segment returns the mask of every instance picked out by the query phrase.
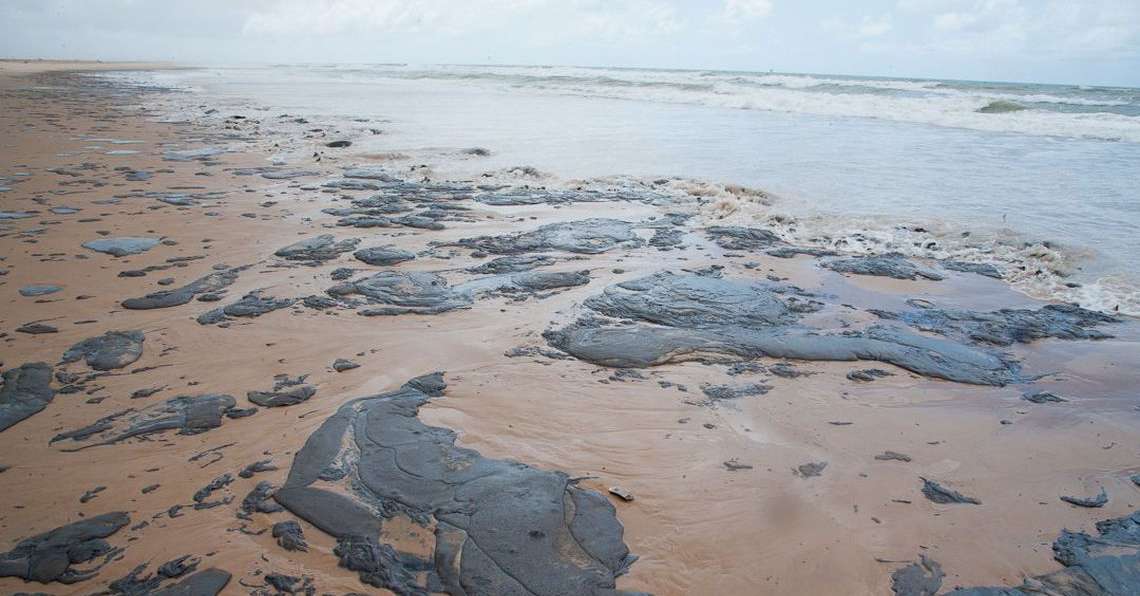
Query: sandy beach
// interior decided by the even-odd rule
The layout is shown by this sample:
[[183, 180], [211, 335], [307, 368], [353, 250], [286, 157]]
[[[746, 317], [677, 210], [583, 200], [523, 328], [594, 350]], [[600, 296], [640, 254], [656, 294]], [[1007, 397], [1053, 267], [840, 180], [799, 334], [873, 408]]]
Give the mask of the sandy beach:
[[[989, 264], [845, 252], [842, 247], [791, 244], [752, 214], [765, 192], [688, 179], [559, 180], [536, 177], [521, 167], [461, 178], [403, 147], [360, 148], [386, 122], [311, 122], [272, 108], [239, 110], [190, 101], [192, 116], [163, 112], [179, 92], [85, 76], [90, 70], [139, 70], [170, 65], [0, 62], [0, 361], [4, 375], [0, 440], [0, 591], [62, 594], [141, 593], [374, 593], [931, 594], [978, 586], [1073, 586], [1093, 568], [1059, 560], [1053, 542], [1065, 529], [1097, 536], [1097, 522], [1132, 515], [1140, 506], [1140, 328], [1133, 318], [1028, 298]], [[88, 535], [87, 556], [76, 556], [76, 542], [22, 541], [71, 524], [101, 519], [113, 529]], [[444, 147], [439, 154], [463, 153], [465, 169], [479, 169], [480, 153], [469, 147]], [[1136, 542], [1099, 558], [1137, 557]], [[299, 527], [306, 548], [280, 536]]]

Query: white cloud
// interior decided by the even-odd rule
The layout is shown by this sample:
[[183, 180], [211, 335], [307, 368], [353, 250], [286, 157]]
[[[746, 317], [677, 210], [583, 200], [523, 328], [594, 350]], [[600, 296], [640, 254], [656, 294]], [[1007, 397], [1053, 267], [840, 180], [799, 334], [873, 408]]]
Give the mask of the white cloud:
[[831, 18], [823, 21], [822, 26], [824, 30], [832, 34], [843, 38], [859, 40], [865, 40], [881, 36], [892, 30], [891, 14], [887, 13], [877, 17], [865, 16], [856, 21], [848, 21], [836, 18]]
[[863, 38], [877, 37], [890, 31], [892, 27], [891, 21], [889, 15], [884, 15], [876, 19], [868, 17], [864, 17], [857, 29], [858, 35]]
[[569, 14], [566, 19], [558, 19], [559, 23], [552, 28], [556, 30], [560, 25], [581, 37], [600, 37], [610, 39], [637, 39], [654, 36], [667, 35], [678, 31], [683, 27], [672, 5], [650, 0], [635, 0], [622, 2], [604, 2]]
[[921, 52], [931, 55], [994, 57], [1032, 56], [1035, 60], [1058, 60], [1095, 57], [1140, 59], [1140, 1], [1127, 0], [898, 0], [896, 6], [899, 13], [913, 20], [909, 39], [879, 46], [879, 50], [889, 52]]
[[401, 2], [397, 0], [287, 0], [266, 5], [264, 9], [253, 12], [246, 20], [243, 29], [244, 33], [277, 35], [302, 33], [327, 35], [353, 30], [367, 30], [381, 32], [434, 30], [459, 30], [478, 23], [481, 16], [516, 3], [510, 2], [483, 2], [483, 11], [471, 11], [475, 3], [452, 2], [448, 0], [430, 0], [415, 2]]
[[773, 6], [771, 0], [725, 0], [721, 13], [721, 17], [725, 20], [731, 22], [736, 22], [744, 20], [763, 18], [767, 16], [771, 13]]
[[533, 37], [537, 31], [554, 40], [575, 36], [628, 40], [675, 32], [681, 27], [672, 5], [659, 0], [563, 0], [281, 0], [268, 4], [249, 15], [244, 24], [243, 33], [250, 35], [333, 35], [351, 32], [372, 33], [421, 33], [458, 35], [488, 31], [517, 31], [521, 37]]
[[953, 12], [938, 14], [934, 20], [934, 26], [936, 29], [950, 31], [959, 30], [974, 23], [977, 19], [976, 15]]
[[944, 12], [961, 9], [977, 3], [977, 0], [898, 0], [896, 5], [898, 10], [902, 12], [917, 13], [931, 13]]
[[214, 63], [320, 61], [476, 62], [714, 67], [744, 69], [776, 66], [786, 70], [861, 72], [1136, 85], [1140, 82], [1140, 0], [877, 0], [875, 11], [866, 8], [871, 2], [743, 0], [299, 0], [0, 0], [0, 56], [161, 60]]

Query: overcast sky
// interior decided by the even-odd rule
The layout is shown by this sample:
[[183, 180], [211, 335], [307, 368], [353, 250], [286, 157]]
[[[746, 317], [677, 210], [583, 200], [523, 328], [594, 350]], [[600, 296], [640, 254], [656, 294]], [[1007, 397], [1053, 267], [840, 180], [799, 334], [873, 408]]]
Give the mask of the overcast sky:
[[188, 63], [373, 62], [537, 64], [701, 68], [1051, 82], [1140, 86], [1140, 0], [389, 0], [0, 0], [0, 56], [9, 57], [75, 58], [113, 60], [169, 60]]

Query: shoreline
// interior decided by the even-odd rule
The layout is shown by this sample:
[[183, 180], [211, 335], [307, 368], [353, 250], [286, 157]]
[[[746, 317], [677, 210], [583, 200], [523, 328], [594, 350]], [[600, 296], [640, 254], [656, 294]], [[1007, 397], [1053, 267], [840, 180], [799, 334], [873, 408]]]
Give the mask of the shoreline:
[[7, 77], [25, 75], [36, 75], [52, 73], [85, 72], [136, 71], [149, 70], [173, 70], [193, 67], [181, 66], [175, 63], [167, 62], [153, 62], [93, 61], [42, 59], [0, 58], [0, 76]]
[[[256, 582], [258, 571], [311, 577], [318, 590], [362, 590], [357, 574], [337, 567], [333, 538], [305, 522], [308, 553], [285, 552], [268, 535], [251, 535], [291, 516], [255, 513], [247, 523], [236, 522], [232, 511], [261, 478], [279, 486], [308, 437], [349, 399], [395, 390], [417, 375], [446, 370], [447, 392], [422, 406], [418, 419], [457, 431], [459, 444], [489, 458], [513, 459], [541, 470], [561, 470], [603, 496], [615, 484], [635, 493], [631, 504], [609, 497], [636, 561], [616, 586], [659, 593], [823, 590], [843, 585], [852, 593], [883, 593], [894, 570], [923, 552], [943, 565], [947, 585], [1009, 585], [1058, 568], [1046, 546], [1062, 527], [1086, 529], [1095, 521], [1130, 513], [1136, 497], [1128, 475], [1140, 472], [1124, 446], [1136, 441], [1129, 370], [1140, 336], [1133, 320], [1110, 326], [1117, 338], [1095, 342], [1051, 339], [1005, 347], [1031, 374], [1059, 370], [1062, 378], [1003, 388], [952, 383], [877, 362], [792, 361], [808, 375], [788, 378], [770, 371], [780, 359], [714, 359], [633, 369], [603, 368], [550, 349], [541, 332], [566, 328], [604, 288], [664, 271], [719, 271], [725, 277], [803, 288], [805, 300], [826, 305], [802, 315], [803, 324], [826, 330], [861, 329], [874, 321], [869, 309], [904, 310], [912, 297], [960, 309], [1036, 308], [1042, 305], [978, 274], [938, 270], [945, 279], [898, 280], [840, 273], [816, 266], [814, 257], [773, 258], [762, 249], [726, 247], [705, 236], [707, 226], [661, 224], [675, 204], [644, 201], [489, 203], [466, 198], [486, 193], [465, 182], [416, 184], [417, 175], [390, 164], [384, 174], [410, 185], [408, 194], [426, 219], [374, 228], [345, 226], [324, 209], [353, 209], [376, 190], [327, 181], [385, 182], [338, 176], [359, 160], [326, 147], [321, 161], [266, 167], [261, 127], [225, 116], [229, 129], [151, 122], [158, 115], [110, 91], [71, 86], [47, 92], [1, 86], [13, 108], [2, 119], [11, 139], [4, 161], [33, 174], [0, 195], [5, 211], [37, 211], [32, 217], [4, 221], [6, 329], [38, 321], [57, 328], [56, 334], [9, 333], [1, 356], [6, 370], [34, 361], [54, 363], [71, 344], [116, 329], [139, 329], [146, 336], [136, 374], [97, 375], [0, 435], [7, 480], [27, 487], [0, 500], [6, 544], [76, 519], [121, 507], [151, 526], [108, 539], [128, 549], [80, 590], [121, 577], [138, 563], [192, 554], [240, 579]], [[513, 286], [485, 295], [480, 276], [464, 272], [499, 255], [479, 258], [459, 241], [597, 217], [643, 222], [635, 242], [594, 254], [557, 251], [549, 271], [568, 274], [589, 269], [588, 283], [538, 291]], [[278, 373], [303, 379], [317, 394], [297, 405], [264, 409], [200, 434], [168, 434], [68, 453], [46, 439], [126, 409], [141, 409], [180, 394], [230, 393], [247, 409], [245, 391], [270, 389]], [[358, 276], [385, 271], [439, 273], [454, 287], [472, 287], [472, 301], [453, 311], [363, 318], [350, 298], [323, 310], [307, 307], [301, 297], [326, 295], [337, 267], [352, 267]], [[416, 257], [387, 267], [368, 265], [346, 253], [310, 267], [275, 255], [285, 245], [322, 234], [361, 239], [359, 248], [391, 245]], [[222, 268], [243, 268], [218, 302], [141, 311], [122, 308], [121, 300], [184, 285]], [[223, 487], [232, 504], [193, 511], [191, 495], [221, 474], [268, 457], [278, 469]], [[100, 231], [170, 240], [138, 255], [117, 258], [80, 248]], [[197, 317], [255, 291], [263, 298], [298, 300], [255, 317], [230, 316], [219, 325], [202, 325]], [[982, 499], [979, 507], [931, 504], [920, 494], [920, 474]], [[383, 532], [405, 552], [432, 552], [429, 537], [398, 515]], [[1102, 510], [1084, 510], [1057, 501], [1058, 494], [1093, 494], [1099, 484], [1113, 497]], [[715, 402], [701, 386], [769, 385], [766, 394]], [[222, 143], [246, 149], [171, 162], [163, 157]], [[1020, 398], [1031, 387], [1070, 396], [1069, 404], [1034, 404]], [[41, 299], [18, 296], [17, 287], [55, 282], [64, 289]], [[847, 379], [852, 370], [880, 366], [893, 374], [868, 383]], [[202, 467], [185, 459], [229, 443], [219, 461]], [[802, 463], [827, 461], [819, 477], [792, 474]], [[760, 368], [728, 374], [733, 360], [759, 362]], [[876, 460], [873, 455], [902, 450], [912, 462]], [[330, 367], [338, 357], [361, 367], [338, 373]], [[282, 180], [262, 176], [290, 170], [314, 172]], [[84, 504], [76, 499], [98, 486], [107, 486]], [[9, 577], [0, 585], [15, 591], [25, 584]], [[328, 135], [303, 141], [313, 145], [341, 138]], [[89, 375], [81, 362], [60, 369]], [[78, 213], [49, 213], [51, 207], [80, 208]], [[158, 388], [153, 396], [131, 399], [141, 389]], [[151, 176], [135, 182], [124, 177], [140, 170]], [[52, 470], [67, 472], [65, 491]], [[191, 507], [170, 518], [173, 503]]]
[[[445, 98], [464, 88], [435, 80], [422, 85], [383, 76], [340, 82], [336, 76], [318, 74], [314, 82], [287, 67], [161, 77], [164, 83], [215, 99], [224, 109], [256, 113], [277, 104], [295, 106], [300, 114], [346, 132], [357, 144], [339, 154], [353, 153], [362, 160], [394, 165], [431, 164], [416, 172], [436, 180], [490, 178], [484, 181], [572, 188], [582, 183], [605, 186], [646, 185], [663, 178], [669, 193], [706, 203], [700, 213], [710, 226], [715, 222], [768, 228], [789, 243], [853, 254], [901, 253], [908, 257], [996, 264], [1004, 278], [1032, 298], [1078, 303], [1089, 309], [1140, 316], [1140, 282], [1130, 270], [1130, 241], [1120, 238], [1121, 226], [1110, 226], [1103, 238], [1086, 231], [1091, 216], [1082, 216], [1078, 225], [1040, 222], [1057, 220], [1057, 197], [1049, 198], [1040, 210], [1025, 198], [1036, 193], [1057, 194], [1023, 178], [1003, 181], [992, 169], [955, 187], [966, 196], [950, 195], [939, 186], [874, 182], [898, 179], [889, 164], [904, 156], [884, 154], [873, 164], [856, 156], [847, 164], [845, 155], [820, 155], [827, 168], [868, 170], [867, 177], [848, 177], [853, 185], [839, 194], [865, 195], [848, 208], [837, 204], [833, 185], [813, 183], [817, 173], [783, 161], [759, 144], [744, 147], [744, 162], [768, 156], [755, 179], [734, 167], [723, 167], [698, 152], [689, 163], [681, 159], [685, 151], [673, 151], [659, 167], [628, 151], [638, 144], [602, 151], [618, 163], [631, 162], [632, 170], [600, 163], [588, 149], [557, 150], [545, 140], [558, 130], [525, 132], [481, 105], [496, 102], [503, 90], [475, 80], [465, 108], [454, 109]], [[559, 93], [521, 90], [511, 104], [524, 121], [537, 106], [587, 111], [587, 122], [597, 120], [624, 131], [621, 118], [636, 101], [560, 98]], [[258, 132], [281, 141], [280, 148], [263, 145], [269, 161], [304, 162], [321, 145], [305, 141], [305, 126], [263, 118]], [[188, 108], [177, 95], [159, 103], [176, 118], [202, 126], [229, 126], [220, 112], [203, 114]], [[960, 133], [932, 129], [912, 137], [907, 131], [856, 127], [842, 134], [901, 134], [903, 143], [930, 143], [943, 133], [964, 142]], [[708, 126], [745, 125], [745, 113], [728, 109], [714, 113], [687, 113], [678, 118], [709, 118]], [[1003, 182], [1016, 214], [1006, 225], [1005, 215], [981, 204]], [[943, 169], [929, 169], [949, 157], [943, 154], [927, 165], [897, 173], [902, 180], [937, 179]], [[567, 137], [568, 145], [581, 148], [608, 141], [597, 131]], [[746, 187], [723, 181], [749, 182], [777, 200], [756, 201]], [[1105, 188], [1105, 197], [1128, 196], [1111, 172], [1106, 171], [1111, 188]], [[521, 151], [513, 139], [537, 136], [534, 152]], [[361, 95], [390, 92], [393, 98], [361, 103]], [[659, 111], [651, 101], [644, 106], [657, 118], [669, 118], [672, 110]], [[340, 107], [324, 101], [323, 89], [347, 102]], [[1111, 151], [1108, 143], [1073, 151]], [[697, 134], [694, 149], [716, 140]], [[1015, 143], [1006, 148], [1014, 153], [1035, 150]], [[651, 142], [674, 143], [648, 130]], [[912, 193], [930, 194], [910, 208]], [[1104, 160], [1127, 159], [1128, 153], [1103, 155]], [[471, 120], [474, 132], [453, 134], [447, 130], [467, 128]], [[740, 143], [740, 134], [725, 139], [728, 148]], [[806, 121], [805, 139], [819, 139]], [[409, 107], [407, 96], [431, 107]], [[372, 120], [371, 128], [353, 122], [359, 118]], [[148, 84], [146, 76], [122, 78]], [[265, 75], [280, 72], [281, 81]], [[755, 112], [761, 123], [770, 119]]]

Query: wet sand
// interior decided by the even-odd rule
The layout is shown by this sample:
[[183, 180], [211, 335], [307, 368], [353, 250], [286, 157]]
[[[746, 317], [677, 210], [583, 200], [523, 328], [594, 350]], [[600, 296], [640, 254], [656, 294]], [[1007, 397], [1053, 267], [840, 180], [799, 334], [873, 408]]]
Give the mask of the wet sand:
[[[319, 593], [378, 592], [336, 562], [336, 540], [302, 519], [309, 552], [284, 551], [266, 530], [294, 516], [287, 511], [235, 519], [237, 506], [259, 480], [282, 486], [295, 455], [320, 425], [351, 399], [395, 390], [416, 375], [445, 370], [447, 393], [421, 407], [419, 420], [456, 431], [459, 444], [489, 457], [562, 472], [602, 494], [615, 485], [634, 493], [632, 503], [608, 495], [635, 561], [616, 588], [660, 594], [890, 593], [892, 572], [922, 555], [938, 561], [946, 574], [942, 587], [1020, 584], [1023, 578], [1058, 570], [1050, 545], [1062, 528], [1089, 531], [1098, 520], [1131, 514], [1140, 504], [1137, 381], [1140, 332], [1130, 319], [1097, 328], [1116, 337], [1094, 341], [1051, 338], [986, 349], [1009, 354], [1020, 363], [1025, 382], [999, 387], [953, 383], [874, 361], [788, 361], [806, 375], [788, 379], [770, 372], [781, 359], [754, 358], [763, 368], [729, 376], [734, 358], [661, 364], [630, 376], [553, 351], [541, 333], [568, 324], [584, 312], [583, 302], [613, 284], [656, 274], [721, 266], [723, 278], [764, 281], [770, 276], [812, 293], [831, 306], [804, 319], [823, 329], [859, 329], [875, 320], [869, 309], [903, 311], [912, 297], [957, 309], [1041, 308], [997, 279], [943, 270], [944, 281], [900, 280], [832, 272], [808, 255], [783, 260], [757, 251], [724, 249], [702, 232], [712, 222], [693, 197], [655, 204], [633, 201], [493, 206], [468, 199], [443, 229], [338, 227], [326, 210], [373, 193], [321, 187], [349, 166], [382, 164], [397, 178], [414, 181], [433, 172], [323, 146], [352, 131], [294, 137], [295, 155], [322, 154], [287, 166], [315, 174], [277, 181], [240, 171], [264, 166], [274, 138], [249, 120], [277, 115], [251, 112], [222, 126], [163, 122], [143, 102], [161, 90], [128, 89], [86, 79], [63, 68], [53, 73], [5, 64], [0, 79], [1, 211], [28, 215], [0, 221], [3, 370], [38, 361], [56, 365], [69, 346], [111, 330], [140, 330], [146, 335], [140, 359], [103, 377], [52, 386], [81, 385], [76, 393], [60, 393], [43, 409], [0, 433], [0, 479], [9, 487], [0, 498], [0, 548], [76, 520], [112, 511], [128, 511], [132, 523], [106, 540], [126, 549], [86, 583], [42, 587], [58, 594], [96, 592], [144, 562], [154, 567], [182, 555], [201, 557], [200, 569], [218, 567], [233, 575], [224, 593], [264, 591], [267, 572], [309, 578]], [[546, 292], [476, 294], [468, 307], [441, 313], [364, 317], [348, 301], [322, 310], [298, 302], [255, 318], [233, 317], [221, 326], [200, 324], [195, 317], [258, 290], [277, 299], [324, 295], [338, 266], [356, 269], [354, 278], [386, 270], [440, 272], [453, 287], [483, 277], [462, 270], [488, 261], [452, 244], [464, 238], [528, 231], [544, 224], [602, 217], [645, 223], [670, 211], [690, 212], [681, 249], [624, 245], [595, 255], [548, 251], [557, 261], [540, 271], [590, 271], [589, 284]], [[76, 451], [51, 437], [127, 409], [139, 410], [179, 395], [228, 394], [249, 409], [246, 391], [269, 390], [278, 374], [304, 375], [317, 394], [300, 404], [259, 410], [199, 434], [158, 433]], [[280, 247], [321, 234], [362, 239], [357, 248], [391, 245], [417, 253], [417, 258], [388, 267], [366, 265], [346, 253], [313, 266], [273, 256]], [[219, 300], [151, 310], [125, 310], [122, 300], [185, 285], [224, 266], [245, 268]], [[431, 555], [433, 531], [398, 515], [384, 522], [383, 537], [400, 551]], [[142, 254], [113, 257], [80, 246], [103, 237], [153, 237], [163, 241]], [[922, 496], [923, 477], [979, 499], [982, 505], [935, 504]], [[234, 498], [224, 505], [195, 511], [191, 495], [224, 472], [236, 479], [214, 496]], [[709, 401], [702, 386], [769, 385], [764, 395]], [[1061, 495], [1093, 496], [1103, 487], [1110, 500], [1102, 508], [1079, 508], [1058, 500]], [[169, 161], [163, 153], [205, 147], [231, 149], [203, 160]], [[239, 469], [269, 458], [279, 469], [239, 479]], [[1041, 390], [1066, 397], [1067, 402], [1034, 404], [1021, 395]], [[892, 373], [870, 382], [851, 380], [846, 374], [871, 367]], [[59, 292], [28, 298], [17, 291], [33, 284], [59, 285]], [[188, 207], [161, 202], [149, 191], [192, 195]], [[11, 576], [0, 580], [6, 593], [42, 589]], [[58, 331], [30, 335], [15, 329], [38, 321]], [[797, 472], [798, 465], [826, 461], [818, 477]], [[85, 375], [91, 371], [80, 361], [54, 368]], [[331, 367], [339, 357], [361, 365], [342, 373]], [[911, 461], [875, 459], [888, 450], [906, 455]], [[506, 355], [520, 345], [550, 351]], [[152, 172], [147, 180], [126, 180], [130, 171]], [[136, 278], [120, 272], [160, 267]], [[146, 388], [163, 388], [148, 397], [130, 397]], [[82, 494], [106, 486], [84, 503]]]

